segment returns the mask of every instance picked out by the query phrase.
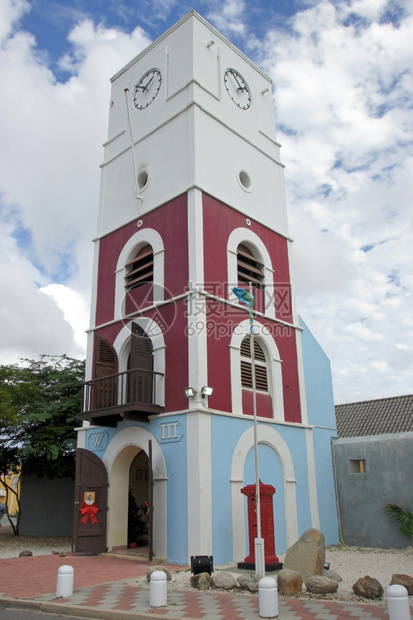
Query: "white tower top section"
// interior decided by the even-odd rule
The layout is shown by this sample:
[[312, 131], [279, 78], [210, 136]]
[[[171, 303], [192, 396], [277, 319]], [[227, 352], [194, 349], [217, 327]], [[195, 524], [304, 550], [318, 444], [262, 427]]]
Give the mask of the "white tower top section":
[[130, 62], [113, 77], [109, 121], [109, 132], [102, 171], [98, 236], [104, 235], [195, 187], [282, 234], [288, 237], [284, 190], [283, 167], [280, 161], [279, 145], [276, 141], [271, 79], [193, 10]]

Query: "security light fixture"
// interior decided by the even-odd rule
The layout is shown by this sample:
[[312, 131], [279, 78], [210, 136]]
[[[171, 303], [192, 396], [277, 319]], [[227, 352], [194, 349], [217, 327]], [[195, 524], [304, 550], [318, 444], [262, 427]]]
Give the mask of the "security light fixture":
[[213, 556], [191, 556], [191, 574], [196, 575], [205, 572], [211, 575], [213, 571]]
[[187, 387], [189, 388], [185, 388], [184, 391], [185, 395], [187, 398], [194, 397], [196, 393], [196, 390], [191, 387]]
[[211, 396], [213, 392], [213, 388], [207, 386], [203, 386], [205, 387], [202, 387], [201, 394], [203, 398], [206, 396]]

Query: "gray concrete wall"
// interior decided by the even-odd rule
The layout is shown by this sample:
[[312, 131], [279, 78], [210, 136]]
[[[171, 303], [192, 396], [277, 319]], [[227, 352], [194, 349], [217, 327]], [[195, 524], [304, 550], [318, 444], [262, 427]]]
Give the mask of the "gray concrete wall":
[[[406, 548], [410, 543], [409, 539], [399, 533], [395, 524], [383, 511], [383, 507], [390, 502], [413, 510], [413, 433], [400, 433], [358, 438], [337, 439], [333, 443], [333, 450], [336, 472], [341, 531], [343, 542], [351, 546], [390, 548]], [[359, 460], [364, 460], [365, 473], [356, 473]]]
[[36, 536], [72, 536], [73, 524], [74, 492], [74, 480], [67, 478], [57, 479], [39, 478], [29, 475], [24, 475], [21, 479], [21, 489], [20, 493], [21, 507], [20, 534]]

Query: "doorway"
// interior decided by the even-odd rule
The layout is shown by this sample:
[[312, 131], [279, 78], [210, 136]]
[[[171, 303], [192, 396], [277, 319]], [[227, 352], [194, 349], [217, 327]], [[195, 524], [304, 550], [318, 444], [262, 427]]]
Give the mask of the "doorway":
[[128, 517], [128, 549], [138, 551], [140, 555], [147, 555], [149, 552], [148, 544], [149, 540], [149, 495], [150, 465], [148, 455], [141, 449], [132, 462], [129, 471]]
[[[135, 458], [143, 451], [149, 461], [149, 455], [153, 452], [152, 461], [153, 465], [152, 492], [153, 498], [149, 503], [152, 507], [153, 534], [152, 539], [152, 549], [155, 557], [166, 559], [166, 536], [167, 532], [166, 513], [166, 493], [167, 481], [165, 460], [160, 446], [155, 436], [142, 427], [133, 425], [120, 430], [109, 443], [104, 455], [103, 460], [109, 475], [108, 547], [109, 551], [127, 550], [128, 512], [128, 496], [131, 466]], [[149, 496], [150, 494], [150, 484], [148, 484]]]

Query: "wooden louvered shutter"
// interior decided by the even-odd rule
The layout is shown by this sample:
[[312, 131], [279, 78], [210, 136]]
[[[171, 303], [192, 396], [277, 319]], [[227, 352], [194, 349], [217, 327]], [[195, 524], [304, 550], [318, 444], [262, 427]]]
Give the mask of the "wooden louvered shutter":
[[262, 287], [264, 279], [263, 270], [264, 266], [262, 262], [258, 260], [247, 246], [243, 244], [239, 244], [237, 251], [237, 264], [238, 280], [242, 283], [251, 283], [259, 288]]
[[[258, 341], [254, 340], [254, 353], [256, 389], [262, 391], [268, 391], [268, 386], [266, 360], [264, 352]], [[240, 351], [241, 357], [248, 358], [249, 361], [241, 359], [241, 381], [242, 387], [252, 389], [252, 371], [250, 347], [250, 336], [247, 336], [241, 343]]]
[[127, 290], [137, 287], [149, 282], [153, 282], [154, 266], [153, 248], [149, 245], [145, 245], [132, 260], [125, 265], [126, 270], [125, 281], [125, 286]]
[[95, 379], [98, 379], [95, 384], [94, 404], [96, 409], [101, 409], [107, 407], [113, 406], [117, 404], [117, 380], [118, 366], [117, 355], [111, 344], [104, 337], [97, 336], [95, 340]]
[[[146, 403], [151, 404], [153, 401], [152, 395], [153, 391], [153, 361], [152, 344], [150, 339], [140, 326], [132, 323], [131, 348], [129, 362], [130, 375], [129, 378], [129, 391], [131, 402]], [[139, 372], [141, 371], [150, 371], [148, 372]]]

